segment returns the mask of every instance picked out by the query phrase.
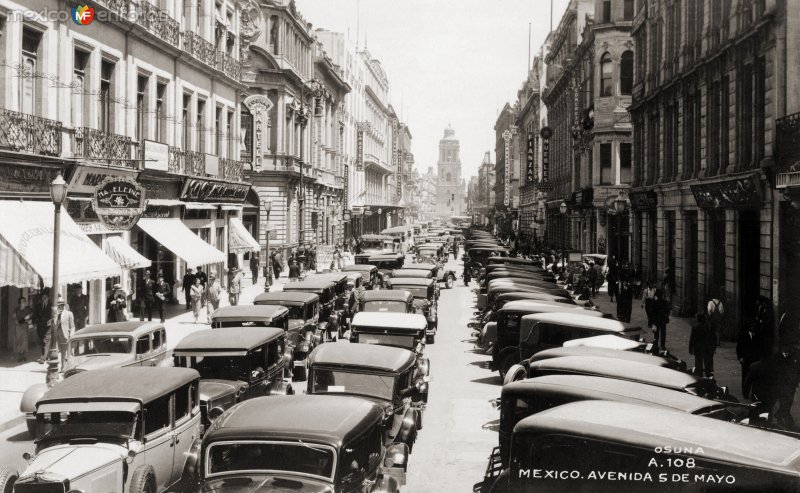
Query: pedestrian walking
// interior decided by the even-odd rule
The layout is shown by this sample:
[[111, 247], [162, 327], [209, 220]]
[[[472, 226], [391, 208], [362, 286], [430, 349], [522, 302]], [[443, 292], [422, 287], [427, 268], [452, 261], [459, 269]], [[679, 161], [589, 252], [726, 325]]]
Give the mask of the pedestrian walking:
[[150, 322], [152, 319], [152, 311], [154, 300], [154, 282], [151, 276], [150, 270], [145, 270], [144, 276], [137, 291], [137, 298], [140, 304], [140, 309], [139, 313], [140, 317], [140, 321], [144, 321], [145, 315]]
[[165, 323], [164, 305], [169, 302], [171, 295], [171, 289], [168, 283], [165, 282], [163, 274], [159, 273], [157, 282], [155, 286], [155, 297], [154, 301], [159, 314], [161, 323]]
[[191, 268], [187, 268], [182, 280], [182, 289], [184, 292], [186, 306], [186, 310], [191, 310], [191, 288], [195, 282], [195, 277], [193, 273]]
[[288, 276], [291, 281], [296, 281], [300, 278], [301, 274], [301, 270], [296, 259], [292, 261], [289, 270]]
[[[607, 278], [608, 284], [608, 292], [610, 297], [610, 301], [613, 302], [616, 295], [617, 295], [618, 289], [619, 274], [618, 267], [615, 263], [612, 263], [609, 267]], [[611, 261], [613, 262], [613, 256]]]
[[337, 245], [334, 250], [333, 255], [333, 264], [332, 268], [337, 271], [341, 270], [343, 266], [342, 254], [339, 246]]
[[632, 283], [628, 281], [624, 281], [620, 283], [620, 290], [618, 296], [618, 319], [623, 322], [629, 323], [631, 320], [632, 309], [634, 293], [634, 288]]
[[664, 298], [671, 304], [672, 300], [673, 286], [673, 282], [672, 277], [671, 270], [669, 267], [665, 269], [664, 276], [661, 283], [661, 288], [664, 292]]
[[27, 361], [28, 343], [28, 334], [29, 330], [33, 329], [33, 312], [28, 305], [26, 297], [19, 297], [18, 304], [13, 313], [15, 325], [13, 345], [14, 353], [17, 357], [17, 362], [23, 362]]
[[252, 277], [252, 284], [255, 285], [258, 279], [259, 261], [259, 256], [258, 252], [251, 252], [250, 257], [249, 263]]
[[241, 269], [237, 268], [233, 268], [230, 272], [229, 286], [228, 287], [229, 301], [231, 306], [235, 306], [238, 305], [239, 298], [241, 291], [241, 284], [242, 278]]
[[63, 372], [67, 357], [67, 343], [69, 339], [75, 332], [74, 316], [67, 308], [64, 300], [59, 298], [57, 305], [56, 315], [51, 327], [51, 331], [50, 350], [57, 349], [60, 355], [61, 368]]
[[89, 297], [83, 293], [83, 288], [80, 284], [72, 291], [72, 295], [68, 296], [67, 302], [74, 316], [76, 331], [82, 329], [86, 326], [89, 308]]
[[452, 247], [452, 251], [454, 258], [454, 260], [457, 260], [458, 256], [459, 248], [459, 244], [457, 240], [454, 240], [453, 243]]
[[595, 267], [594, 261], [589, 264], [589, 268], [586, 273], [588, 281], [588, 285], [591, 291], [591, 296], [595, 296], [597, 288], [598, 278], [598, 273]]
[[791, 407], [799, 380], [798, 377], [800, 364], [793, 346], [781, 346], [780, 350], [766, 359], [753, 363], [748, 372], [745, 386], [749, 391], [749, 395], [744, 395], [757, 403], [756, 414], [768, 413], [770, 421], [786, 428], [792, 428], [794, 423], [791, 413]]
[[656, 288], [651, 280], [647, 285], [643, 292], [643, 299], [642, 306], [645, 310], [646, 315], [647, 319], [647, 324], [648, 328], [652, 328], [655, 311], [655, 302]]
[[664, 293], [662, 289], [657, 289], [655, 293], [654, 307], [653, 322], [655, 326], [655, 336], [653, 349], [662, 353], [666, 353], [666, 327], [669, 322], [670, 308], [669, 302], [664, 297]]
[[741, 379], [743, 395], [747, 396], [751, 392], [747, 386], [749, 369], [754, 363], [767, 359], [771, 355], [773, 339], [772, 304], [769, 299], [763, 296], [759, 296], [756, 302], [756, 318], [750, 323], [744, 323], [741, 327], [738, 335], [736, 351], [738, 360], [741, 366]]
[[463, 272], [462, 276], [464, 280], [464, 285], [468, 287], [471, 280], [471, 272], [469, 264], [471, 258], [465, 253], [463, 260]]
[[717, 289], [713, 296], [708, 302], [706, 307], [707, 311], [707, 320], [710, 328], [713, 329], [716, 339], [716, 345], [718, 345], [722, 335], [724, 314], [725, 314], [725, 308], [720, 295], [721, 289]]
[[689, 352], [695, 356], [695, 364], [693, 373], [697, 376], [713, 379], [714, 373], [713, 358], [716, 346], [716, 342], [715, 335], [707, 322], [705, 313], [701, 311], [696, 316], [696, 321], [691, 329], [689, 343]]
[[635, 299], [640, 299], [642, 296], [642, 291], [643, 287], [642, 280], [642, 275], [641, 270], [638, 264], [633, 267], [631, 274], [631, 279], [633, 283], [633, 293]]
[[[205, 290], [207, 283], [207, 274], [202, 270], [202, 266], [198, 266], [196, 270], [195, 277], [199, 278], [205, 294]], [[202, 307], [204, 307], [206, 302], [204, 293], [201, 299]]]
[[198, 323], [199, 314], [202, 306], [202, 301], [204, 294], [204, 290], [203, 286], [199, 277], [195, 277], [195, 284], [191, 287], [190, 292], [191, 303], [194, 317], [194, 324]]
[[125, 311], [127, 307], [126, 298], [124, 291], [123, 292], [120, 284], [114, 284], [107, 298], [106, 307], [106, 322], [116, 322], [125, 321], [126, 319]]
[[206, 304], [207, 314], [207, 321], [209, 324], [211, 319], [210, 317], [214, 310], [218, 310], [222, 292], [222, 288], [217, 279], [215, 274], [211, 273], [209, 276], [209, 280], [208, 289], [206, 293], [207, 305]]
[[48, 291], [43, 290], [32, 309], [32, 320], [36, 328], [36, 334], [40, 343], [41, 349], [41, 356], [37, 361], [41, 364], [45, 364], [46, 351], [49, 344], [49, 330], [52, 319], [52, 305], [50, 302]]

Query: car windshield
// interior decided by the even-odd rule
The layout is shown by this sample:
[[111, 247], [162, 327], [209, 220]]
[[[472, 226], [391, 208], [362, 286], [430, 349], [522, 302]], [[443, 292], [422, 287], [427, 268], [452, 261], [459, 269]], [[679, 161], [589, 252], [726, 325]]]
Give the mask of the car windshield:
[[118, 411], [82, 411], [80, 412], [57, 412], [37, 414], [37, 418], [39, 422], [39, 438], [43, 440], [51, 440], [81, 438], [113, 437], [123, 439], [134, 439], [138, 416], [134, 413]]
[[428, 295], [428, 291], [427, 287], [414, 287], [393, 285], [392, 288], [395, 289], [401, 289], [410, 291], [414, 298], [420, 298], [427, 299]]
[[289, 319], [305, 319], [304, 311], [306, 310], [304, 305], [295, 306], [291, 306], [281, 305], [278, 303], [272, 303], [273, 305], [280, 306], [284, 306], [289, 309], [288, 316]]
[[413, 350], [415, 346], [415, 341], [413, 336], [398, 335], [392, 334], [382, 334], [378, 333], [374, 334], [366, 333], [359, 333], [357, 336], [357, 342], [362, 343], [398, 347]]
[[69, 348], [69, 355], [74, 356], [83, 356], [95, 354], [99, 354], [118, 353], [127, 354], [131, 352], [132, 344], [132, 338], [128, 336], [97, 336], [99, 337], [83, 338], [77, 339], [70, 341]]
[[362, 240], [362, 248], [367, 249], [383, 249], [384, 245], [384, 241], [382, 240]]
[[312, 388], [314, 394], [327, 393], [334, 393], [357, 394], [392, 401], [395, 378], [387, 375], [370, 374], [323, 369], [314, 369], [313, 374], [313, 384]]
[[391, 301], [370, 301], [364, 303], [364, 311], [369, 312], [379, 312], [402, 313], [407, 313], [407, 306], [405, 302]]
[[214, 378], [228, 380], [248, 380], [248, 364], [247, 359], [243, 357], [221, 356], [199, 356], [190, 358], [182, 357], [175, 357], [175, 366], [189, 367], [197, 370], [203, 378], [208, 379]]
[[335, 451], [330, 447], [298, 442], [262, 442], [249, 441], [233, 443], [215, 443], [210, 446], [207, 453], [206, 470], [208, 476], [232, 473], [255, 472], [302, 474], [319, 477], [332, 481], [335, 464]]

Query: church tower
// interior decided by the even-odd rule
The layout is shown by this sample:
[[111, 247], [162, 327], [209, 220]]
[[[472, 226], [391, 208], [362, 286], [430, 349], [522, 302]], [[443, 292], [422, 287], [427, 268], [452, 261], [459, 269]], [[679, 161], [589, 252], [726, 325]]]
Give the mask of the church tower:
[[461, 171], [461, 163], [459, 155], [460, 142], [455, 136], [455, 131], [448, 125], [444, 132], [444, 136], [439, 143], [438, 175], [437, 188], [437, 215], [447, 218], [454, 216], [462, 215], [463, 205]]

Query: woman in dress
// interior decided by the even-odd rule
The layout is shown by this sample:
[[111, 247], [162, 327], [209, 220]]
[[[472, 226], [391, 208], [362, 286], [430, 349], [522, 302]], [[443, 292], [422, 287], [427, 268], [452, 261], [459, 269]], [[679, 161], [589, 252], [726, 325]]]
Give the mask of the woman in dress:
[[26, 298], [20, 297], [18, 300], [18, 305], [15, 309], [13, 315], [15, 323], [14, 340], [13, 348], [15, 353], [18, 357], [17, 361], [22, 362], [27, 361], [28, 343], [28, 331], [32, 326], [32, 310], [28, 307]]
[[194, 283], [191, 287], [190, 292], [190, 296], [191, 302], [194, 318], [194, 323], [198, 323], [198, 319], [202, 302], [203, 294], [204, 290], [199, 278], [195, 278]]

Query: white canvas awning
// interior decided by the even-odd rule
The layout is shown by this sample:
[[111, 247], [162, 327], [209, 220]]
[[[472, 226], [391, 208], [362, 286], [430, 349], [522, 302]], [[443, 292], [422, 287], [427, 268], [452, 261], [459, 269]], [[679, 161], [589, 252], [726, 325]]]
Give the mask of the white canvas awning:
[[107, 255], [113, 259], [122, 267], [128, 269], [133, 269], [146, 268], [151, 266], [151, 261], [139, 253], [129, 245], [119, 236], [110, 236], [105, 240], [104, 251]]
[[136, 223], [139, 227], [169, 250], [192, 266], [210, 264], [225, 261], [225, 254], [207, 243], [189, 229], [180, 219], [174, 218], [157, 219], [143, 218]]
[[[19, 287], [39, 287], [39, 276], [45, 286], [52, 286], [54, 223], [54, 205], [50, 202], [2, 200], [0, 206], [0, 285], [11, 285]], [[63, 207], [61, 213], [59, 262], [59, 284], [75, 283], [107, 278], [121, 275], [120, 266], [105, 254], [81, 229], [72, 219]]]
[[235, 253], [256, 252], [260, 250], [260, 245], [253, 237], [242, 223], [241, 219], [237, 218], [230, 218], [229, 223], [229, 250]]

